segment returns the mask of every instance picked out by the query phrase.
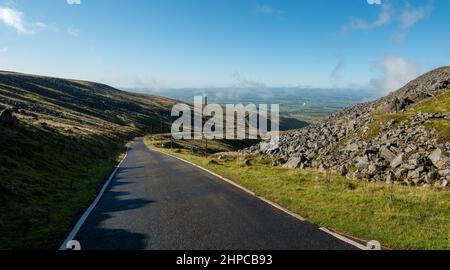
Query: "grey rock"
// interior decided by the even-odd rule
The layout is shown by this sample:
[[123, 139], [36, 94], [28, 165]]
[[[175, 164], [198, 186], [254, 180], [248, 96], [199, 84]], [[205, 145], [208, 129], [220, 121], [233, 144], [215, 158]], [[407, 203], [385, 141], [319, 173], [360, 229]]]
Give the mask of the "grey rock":
[[368, 156], [366, 154], [365, 156], [359, 157], [358, 157], [354, 160], [357, 162], [356, 167], [359, 168], [367, 169], [369, 166], [370, 165]]
[[404, 154], [400, 154], [391, 161], [390, 165], [392, 168], [396, 168], [400, 166], [403, 162], [403, 160]]
[[355, 143], [353, 143], [348, 145], [347, 144], [346, 150], [349, 151], [353, 152], [358, 150], [359, 149], [359, 145]]
[[287, 163], [283, 165], [283, 168], [293, 169], [297, 169], [301, 167], [303, 160], [303, 158], [301, 157], [294, 157], [290, 159], [289, 159]]
[[438, 172], [440, 176], [445, 177], [449, 175], [450, 175], [450, 167], [449, 169], [441, 170]]
[[272, 165], [273, 167], [277, 167], [282, 165], [286, 163], [287, 162], [283, 159], [278, 159], [274, 161], [273, 161]]
[[396, 158], [395, 154], [386, 147], [382, 147], [380, 150], [380, 156], [386, 160], [386, 161], [391, 162]]
[[416, 171], [409, 171], [407, 177], [409, 179], [416, 179], [420, 178], [420, 173], [419, 173]]
[[372, 175], [376, 173], [379, 169], [379, 167], [375, 164], [370, 164], [368, 168], [368, 173]]
[[446, 166], [450, 163], [450, 159], [447, 157], [443, 155], [443, 151], [439, 148], [438, 148], [432, 152], [428, 157], [430, 159], [434, 166], [435, 166], [439, 169], [445, 169]]
[[395, 179], [395, 175], [391, 172], [390, 172], [386, 174], [385, 182], [388, 184], [392, 184], [394, 183], [396, 178]]

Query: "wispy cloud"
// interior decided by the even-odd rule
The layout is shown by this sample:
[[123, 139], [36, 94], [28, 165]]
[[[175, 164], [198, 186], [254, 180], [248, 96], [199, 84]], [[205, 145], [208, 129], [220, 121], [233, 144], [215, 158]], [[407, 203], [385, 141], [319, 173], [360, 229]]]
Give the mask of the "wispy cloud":
[[400, 25], [400, 29], [393, 35], [397, 40], [402, 39], [406, 36], [410, 29], [416, 25], [419, 22], [427, 18], [431, 14], [433, 10], [433, 6], [429, 3], [428, 5], [416, 7], [409, 6], [404, 9], [399, 16]]
[[285, 12], [281, 10], [273, 7], [269, 5], [265, 4], [259, 4], [256, 6], [256, 10], [258, 13], [270, 16], [275, 15], [280, 15], [284, 13]]
[[22, 33], [27, 33], [30, 32], [26, 29], [23, 18], [24, 16], [23, 12], [11, 8], [5, 7], [0, 7], [0, 21], [4, 23], [6, 25], [15, 29], [17, 32]]
[[336, 80], [340, 78], [342, 70], [345, 68], [345, 62], [343, 58], [339, 59], [332, 71], [330, 75], [331, 79]]
[[343, 26], [341, 30], [343, 33], [347, 33], [362, 30], [370, 30], [382, 27], [394, 22], [398, 22], [398, 28], [394, 33], [394, 37], [397, 41], [403, 39], [408, 33], [411, 28], [421, 21], [429, 17], [433, 10], [431, 2], [424, 6], [412, 6], [407, 0], [403, 2], [395, 2], [391, 0], [366, 0], [368, 4], [376, 6], [379, 9], [377, 17], [373, 22], [366, 19], [362, 19], [357, 17], [353, 17]]
[[67, 0], [67, 3], [70, 5], [80, 5], [81, 4], [81, 0]]
[[376, 78], [372, 79], [370, 83], [373, 88], [383, 95], [389, 93], [398, 89], [414, 78], [416, 78], [421, 69], [419, 65], [416, 63], [398, 56], [387, 56], [383, 59], [372, 64], [372, 69], [379, 74]]
[[267, 86], [262, 82], [261, 82], [250, 80], [244, 77], [241, 73], [237, 72], [236, 72], [232, 74], [232, 77], [233, 79], [236, 83], [232, 86], [235, 88], [243, 88], [262, 89], [267, 88]]
[[40, 21], [32, 23], [27, 23], [25, 20], [25, 15], [23, 12], [11, 7], [6, 7], [0, 6], [0, 22], [9, 27], [15, 29], [18, 33], [25, 34], [33, 34], [46, 28], [47, 28], [47, 24]]
[[387, 3], [379, 4], [379, 12], [376, 20], [370, 21], [355, 17], [351, 18], [349, 22], [342, 27], [342, 31], [347, 33], [350, 32], [360, 30], [374, 29], [383, 26], [387, 24], [391, 21], [393, 14], [393, 10], [391, 5], [388, 1]]

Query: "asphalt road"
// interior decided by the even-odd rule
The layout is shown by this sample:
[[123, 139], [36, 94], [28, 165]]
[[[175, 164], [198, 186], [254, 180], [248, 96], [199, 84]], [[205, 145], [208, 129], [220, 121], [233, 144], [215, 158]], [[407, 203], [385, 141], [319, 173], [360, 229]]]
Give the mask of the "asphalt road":
[[328, 250], [354, 249], [356, 248], [320, 230], [318, 226], [297, 219], [281, 211], [204, 171], [179, 160], [157, 152], [151, 151], [146, 147], [141, 139], [136, 139], [130, 147], [128, 155], [99, 202], [79, 231], [75, 239], [80, 241], [83, 250], [306, 250]]

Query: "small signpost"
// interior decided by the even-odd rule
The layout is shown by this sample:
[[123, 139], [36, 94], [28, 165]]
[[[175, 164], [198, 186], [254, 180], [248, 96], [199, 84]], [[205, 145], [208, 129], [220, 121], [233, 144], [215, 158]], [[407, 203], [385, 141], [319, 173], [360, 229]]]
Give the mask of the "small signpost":
[[[209, 156], [208, 155], [208, 138], [207, 134], [204, 134], [205, 140], [205, 157]], [[208, 98], [209, 97], [205, 96], [205, 101], [204, 110], [206, 110], [208, 105]], [[203, 126], [206, 123], [207, 119], [206, 115], [205, 117], [204, 115], [204, 119], [203, 122], [204, 120]], [[202, 114], [205, 115], [205, 113]]]

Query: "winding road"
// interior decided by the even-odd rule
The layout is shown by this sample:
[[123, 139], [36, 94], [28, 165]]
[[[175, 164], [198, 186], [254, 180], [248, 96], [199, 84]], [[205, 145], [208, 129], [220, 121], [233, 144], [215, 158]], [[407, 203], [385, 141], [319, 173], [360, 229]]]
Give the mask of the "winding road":
[[127, 156], [117, 171], [103, 195], [74, 236], [75, 240], [79, 241], [83, 250], [343, 250], [356, 249], [356, 247], [323, 231], [316, 225], [298, 219], [276, 208], [232, 185], [196, 167], [164, 154], [148, 150], [141, 137], [131, 143]]

